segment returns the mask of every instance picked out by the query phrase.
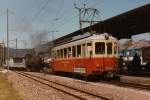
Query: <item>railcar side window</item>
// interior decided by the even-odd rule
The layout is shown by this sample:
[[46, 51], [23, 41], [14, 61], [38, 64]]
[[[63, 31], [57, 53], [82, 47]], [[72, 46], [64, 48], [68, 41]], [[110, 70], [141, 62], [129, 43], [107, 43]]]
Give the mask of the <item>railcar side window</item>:
[[72, 56], [71, 47], [68, 47], [68, 58], [70, 58]]
[[60, 53], [61, 58], [63, 58], [63, 48], [62, 50], [61, 48]]
[[107, 54], [112, 54], [112, 43], [107, 43]]
[[13, 62], [18, 63], [22, 63], [23, 62], [23, 58], [13, 58]]
[[82, 44], [82, 56], [85, 57], [86, 51], [85, 44]]
[[54, 56], [55, 60], [57, 57], [57, 53], [58, 52], [54, 51]]
[[87, 46], [92, 46], [92, 44], [91, 43], [87, 43]]
[[72, 49], [72, 56], [75, 57], [76, 57], [76, 46], [73, 46]]
[[114, 54], [117, 54], [117, 43], [115, 41], [114, 46]]
[[54, 53], [55, 55], [54, 50], [52, 50], [52, 57], [55, 58], [54, 55], [55, 57]]
[[105, 54], [105, 43], [103, 42], [96, 42], [95, 45], [95, 54]]
[[67, 58], [67, 48], [64, 48], [64, 58]]
[[57, 52], [57, 58], [60, 58], [60, 54], [58, 49]]
[[87, 43], [87, 54], [88, 56], [92, 56], [93, 52], [92, 51], [92, 43]]
[[81, 57], [81, 45], [77, 45], [77, 57]]

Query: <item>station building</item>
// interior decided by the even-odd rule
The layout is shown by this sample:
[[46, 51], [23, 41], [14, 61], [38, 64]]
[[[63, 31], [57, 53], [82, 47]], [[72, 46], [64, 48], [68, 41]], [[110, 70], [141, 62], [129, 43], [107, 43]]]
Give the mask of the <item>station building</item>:
[[0, 64], [1, 66], [4, 61], [6, 57], [6, 51], [5, 53], [6, 49], [4, 43], [0, 43]]
[[136, 53], [140, 56], [141, 60], [141, 64], [144, 65], [148, 63], [150, 63], [150, 41], [142, 40], [137, 41], [129, 40], [124, 44], [125, 45], [120, 46], [120, 51], [119, 49], [120, 56], [123, 56], [123, 59], [126, 61], [132, 61], [133, 57], [135, 54]]

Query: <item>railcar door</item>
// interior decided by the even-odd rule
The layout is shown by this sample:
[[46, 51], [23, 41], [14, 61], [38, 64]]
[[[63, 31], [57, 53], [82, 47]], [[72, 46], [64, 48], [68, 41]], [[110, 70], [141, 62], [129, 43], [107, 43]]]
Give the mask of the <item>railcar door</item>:
[[91, 41], [90, 43], [89, 40], [86, 44], [86, 58], [84, 64], [85, 62], [86, 70], [86, 74], [88, 75], [92, 73], [93, 67], [92, 69], [93, 65], [93, 42]]
[[94, 66], [95, 66], [94, 70], [100, 72], [98, 71], [103, 72], [105, 69], [105, 55], [106, 57], [105, 52], [105, 47], [106, 49], [105, 42], [103, 41], [95, 41], [95, 45], [94, 50], [95, 51], [94, 54]]
[[105, 62], [105, 71], [108, 71], [112, 69], [111, 65], [112, 67], [112, 42], [106, 42], [106, 56], [104, 64]]
[[110, 41], [106, 41], [106, 55], [104, 63], [105, 63], [104, 66], [105, 64], [104, 68], [105, 66], [105, 71], [108, 72], [108, 71], [112, 71], [116, 70], [117, 65], [116, 67], [117, 64], [118, 66], [117, 62], [117, 58], [116, 55], [117, 51], [116, 50], [115, 51], [116, 47], [114, 47], [114, 42]]

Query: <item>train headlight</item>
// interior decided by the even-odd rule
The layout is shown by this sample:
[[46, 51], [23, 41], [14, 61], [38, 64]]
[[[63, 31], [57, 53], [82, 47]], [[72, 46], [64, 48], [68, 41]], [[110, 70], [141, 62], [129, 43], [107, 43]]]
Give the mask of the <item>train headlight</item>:
[[109, 39], [109, 35], [107, 34], [105, 34], [105, 39], [108, 40]]
[[99, 64], [96, 64], [96, 67], [99, 67]]

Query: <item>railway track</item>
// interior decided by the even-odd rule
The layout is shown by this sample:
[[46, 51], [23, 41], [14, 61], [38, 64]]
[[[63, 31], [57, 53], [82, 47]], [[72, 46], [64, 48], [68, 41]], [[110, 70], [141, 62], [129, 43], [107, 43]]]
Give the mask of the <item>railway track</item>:
[[116, 85], [122, 87], [126, 87], [136, 89], [145, 90], [150, 91], [150, 85], [147, 85], [135, 83], [123, 82], [115, 80], [101, 80], [97, 83], [103, 83]]
[[102, 96], [92, 93], [85, 91], [81, 89], [74, 88], [60, 83], [55, 82], [39, 76], [23, 72], [17, 72], [16, 70], [16, 73], [23, 76], [33, 80], [41, 84], [45, 85], [49, 87], [51, 87], [66, 94], [67, 94], [80, 100], [110, 100], [111, 98], [106, 97]]

